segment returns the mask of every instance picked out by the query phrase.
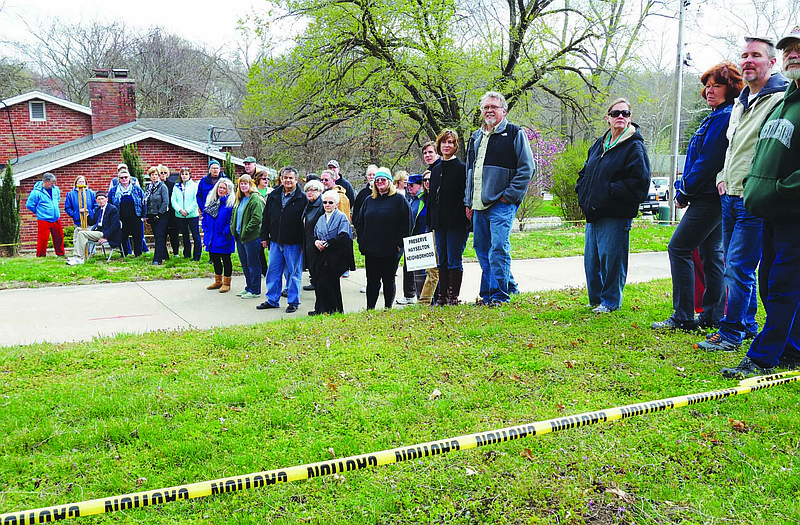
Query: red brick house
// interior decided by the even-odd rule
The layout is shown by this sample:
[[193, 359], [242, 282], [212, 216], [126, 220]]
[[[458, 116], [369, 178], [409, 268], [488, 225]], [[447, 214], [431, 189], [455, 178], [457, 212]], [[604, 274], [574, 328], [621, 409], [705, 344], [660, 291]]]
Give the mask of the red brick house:
[[[137, 119], [135, 81], [127, 77], [127, 70], [97, 70], [96, 77], [89, 80], [90, 108], [36, 91], [6, 99], [0, 113], [0, 168], [4, 171], [5, 163], [12, 164], [14, 180], [21, 192], [21, 242], [24, 249], [36, 244], [36, 217], [24, 207], [28, 194], [46, 171], [55, 174], [62, 194], [62, 223], [64, 227], [72, 226], [72, 220], [63, 212], [63, 198], [71, 190], [77, 175], [84, 175], [90, 188], [106, 190], [116, 173], [116, 165], [122, 161], [121, 150], [125, 145], [136, 144], [143, 169], [159, 163], [168, 166], [174, 174], [183, 166], [190, 167], [194, 179], [198, 180], [207, 173], [208, 162], [213, 158], [223, 163], [227, 152], [243, 144], [229, 118], [195, 118], [187, 119], [145, 118]], [[232, 157], [238, 175], [244, 172], [242, 158]]]

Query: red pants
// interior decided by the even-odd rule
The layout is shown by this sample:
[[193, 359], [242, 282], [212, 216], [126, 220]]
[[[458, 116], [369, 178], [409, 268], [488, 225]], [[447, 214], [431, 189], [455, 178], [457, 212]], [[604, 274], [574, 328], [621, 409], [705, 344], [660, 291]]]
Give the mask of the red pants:
[[52, 233], [54, 247], [56, 255], [61, 256], [65, 256], [63, 230], [60, 219], [54, 222], [50, 222], [41, 220], [37, 220], [37, 238], [36, 257], [45, 257], [49, 238]]

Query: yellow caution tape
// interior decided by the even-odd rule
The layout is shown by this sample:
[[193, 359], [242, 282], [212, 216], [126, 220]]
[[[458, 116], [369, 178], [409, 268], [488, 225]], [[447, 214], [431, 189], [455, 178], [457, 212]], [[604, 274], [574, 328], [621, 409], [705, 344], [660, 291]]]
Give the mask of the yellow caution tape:
[[20, 525], [35, 524], [113, 512], [251, 489], [395, 463], [480, 447], [513, 440], [586, 426], [602, 422], [619, 420], [641, 415], [683, 407], [748, 393], [800, 380], [800, 372], [785, 372], [743, 380], [738, 386], [728, 389], [688, 395], [612, 408], [451, 438], [339, 459], [172, 487], [31, 510], [12, 512], [0, 515], [0, 525]]

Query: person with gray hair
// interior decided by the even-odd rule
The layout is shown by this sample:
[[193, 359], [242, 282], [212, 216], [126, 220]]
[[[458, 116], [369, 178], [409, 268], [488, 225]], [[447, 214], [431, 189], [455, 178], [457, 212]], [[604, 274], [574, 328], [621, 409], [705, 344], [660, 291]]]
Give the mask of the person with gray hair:
[[63, 229], [60, 219], [60, 190], [56, 184], [56, 176], [49, 172], [44, 174], [41, 181], [37, 182], [26, 200], [26, 208], [36, 216], [37, 222], [37, 234], [36, 257], [45, 257], [49, 239], [52, 234], [54, 249], [57, 256], [65, 256], [63, 233]]
[[348, 269], [355, 269], [352, 240], [353, 234], [348, 217], [338, 209], [340, 198], [344, 198], [337, 190], [327, 190], [319, 199], [322, 203], [324, 210], [324, 214], [320, 216], [316, 222], [314, 230], [314, 248], [318, 252], [313, 260], [312, 274], [314, 275], [316, 300], [314, 310], [307, 312], [310, 316], [328, 313], [343, 313], [343, 304], [340, 281], [340, 276]]
[[303, 213], [302, 218], [304, 230], [303, 253], [304, 269], [309, 271], [310, 284], [303, 286], [303, 290], [312, 291], [315, 289], [314, 281], [315, 277], [313, 272], [314, 262], [319, 252], [315, 247], [315, 242], [314, 229], [318, 220], [324, 213], [321, 196], [325, 190], [323, 184], [318, 180], [309, 180], [304, 187], [304, 191], [308, 202]]
[[745, 357], [734, 367], [720, 370], [724, 378], [741, 379], [754, 375], [771, 374], [776, 366], [791, 369], [800, 367], [800, 244], [800, 230], [797, 226], [800, 215], [800, 195], [799, 188], [800, 140], [800, 27], [796, 26], [774, 46], [782, 52], [782, 74], [791, 80], [785, 93], [760, 125], [756, 144], [749, 172], [743, 179], [743, 199], [746, 210], [764, 219], [763, 249], [775, 255], [768, 271], [769, 281], [767, 298], [765, 302], [766, 318], [763, 328], [754, 339]]
[[529, 141], [525, 133], [519, 126], [509, 123], [506, 119], [508, 105], [502, 93], [490, 91], [481, 96], [480, 102], [483, 124], [470, 138], [466, 152], [466, 187], [464, 201], [467, 217], [473, 224], [473, 243], [481, 268], [480, 300], [483, 305], [496, 306], [510, 301], [511, 262], [510, 247], [510, 234], [516, 212], [526, 193], [528, 185], [535, 170], [535, 165]]

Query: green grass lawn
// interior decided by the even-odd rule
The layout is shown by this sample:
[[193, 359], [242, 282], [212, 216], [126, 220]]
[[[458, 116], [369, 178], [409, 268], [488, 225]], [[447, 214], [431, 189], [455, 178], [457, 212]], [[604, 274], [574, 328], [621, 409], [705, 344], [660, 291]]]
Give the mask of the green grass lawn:
[[[178, 257], [173, 257], [162, 266], [152, 266], [152, 252], [137, 259], [131, 258], [122, 259], [117, 255], [108, 263], [100, 256], [93, 257], [84, 265], [71, 267], [66, 265], [64, 259], [54, 257], [38, 258], [30, 254], [12, 258], [0, 258], [0, 289], [71, 284], [91, 284], [109, 282], [125, 282], [145, 280], [209, 277], [213, 275], [213, 268], [208, 262], [208, 255], [204, 253], [201, 262], [197, 263]], [[511, 235], [512, 256], [518, 259], [583, 255], [583, 227], [564, 228], [516, 232]], [[631, 252], [665, 251], [674, 227], [657, 226], [648, 221], [635, 221], [631, 234]], [[468, 259], [475, 259], [471, 235], [464, 255]], [[363, 269], [363, 257], [356, 247], [355, 253], [357, 266]], [[233, 272], [240, 272], [240, 264], [237, 255], [233, 254]], [[67, 251], [71, 256], [71, 247]]]
[[[649, 324], [670, 314], [669, 280], [627, 286], [623, 310], [598, 317], [585, 308], [585, 290], [524, 294], [499, 310], [465, 306], [432, 309], [420, 307], [198, 331], [166, 332], [98, 339], [83, 343], [7, 347], [0, 350], [0, 513], [118, 495], [332, 459], [632, 403], [718, 389], [736, 383], [721, 379], [719, 368], [737, 363], [743, 354], [708, 354], [691, 349], [698, 335], [651, 332]], [[792, 384], [719, 401], [369, 470], [83, 519], [87, 523], [594, 523], [779, 524], [800, 522], [798, 384]]]

